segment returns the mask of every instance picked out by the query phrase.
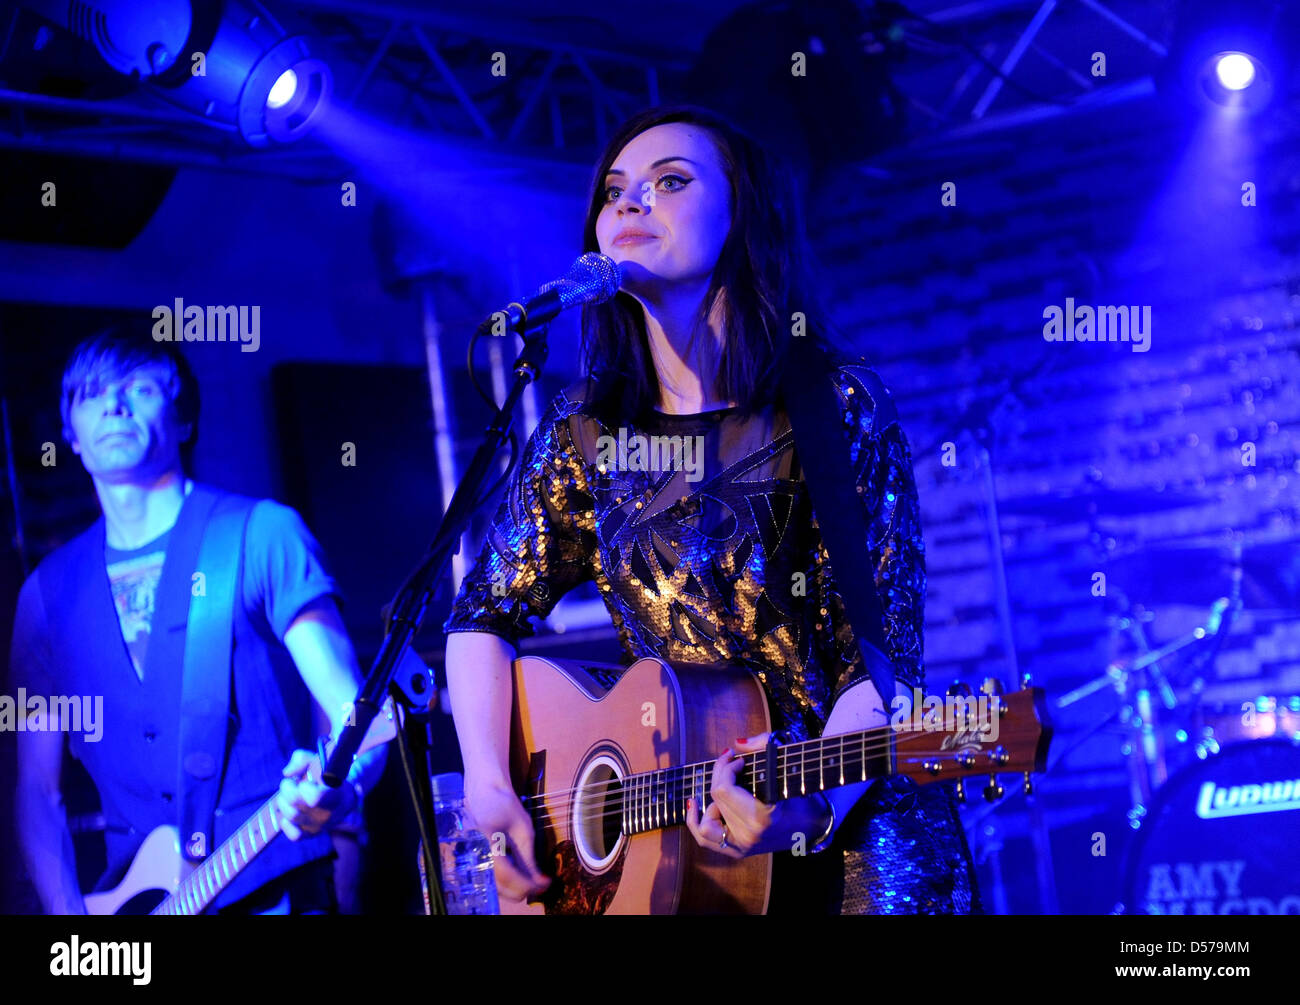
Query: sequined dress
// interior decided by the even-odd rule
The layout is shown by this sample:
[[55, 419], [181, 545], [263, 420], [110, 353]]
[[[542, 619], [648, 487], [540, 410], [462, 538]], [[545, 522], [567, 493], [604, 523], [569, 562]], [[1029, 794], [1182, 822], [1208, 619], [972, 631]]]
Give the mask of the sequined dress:
[[[531, 436], [486, 536], [478, 561], [464, 581], [444, 630], [492, 632], [514, 642], [533, 633], [563, 595], [584, 581], [595, 580], [629, 661], [648, 655], [681, 662], [742, 664], [753, 671], [767, 692], [774, 726], [796, 741], [818, 736], [840, 694], [869, 680], [843, 607], [804, 484], [788, 419], [778, 403], [748, 414], [732, 407], [688, 416], [651, 413], [615, 428], [605, 424], [584, 403], [582, 382], [557, 395]], [[973, 866], [951, 794], [944, 785], [917, 788], [903, 778], [875, 783], [839, 828], [832, 850], [816, 856], [775, 855], [774, 913], [968, 913], [980, 910]], [[885, 386], [870, 367], [850, 363], [837, 368], [836, 390], [853, 461], [857, 491], [871, 516], [867, 553], [885, 613], [885, 638], [898, 681], [909, 688], [923, 685], [922, 636], [926, 584], [924, 547], [910, 453]]]

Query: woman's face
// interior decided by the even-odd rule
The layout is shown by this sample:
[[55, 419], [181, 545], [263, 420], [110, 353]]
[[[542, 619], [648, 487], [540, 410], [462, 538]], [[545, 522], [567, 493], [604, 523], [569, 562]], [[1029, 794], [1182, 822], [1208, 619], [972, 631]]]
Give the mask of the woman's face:
[[729, 231], [731, 214], [730, 186], [713, 140], [704, 128], [686, 123], [665, 123], [638, 134], [619, 152], [603, 182], [604, 202], [595, 223], [600, 252], [624, 265], [624, 288], [632, 292], [666, 283], [697, 283], [710, 277]]

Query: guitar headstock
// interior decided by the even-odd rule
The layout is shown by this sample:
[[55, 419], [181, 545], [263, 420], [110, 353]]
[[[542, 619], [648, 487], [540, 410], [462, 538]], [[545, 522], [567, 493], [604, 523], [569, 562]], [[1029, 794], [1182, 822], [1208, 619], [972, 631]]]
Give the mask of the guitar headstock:
[[1052, 731], [1043, 690], [1035, 687], [1004, 695], [995, 694], [927, 696], [904, 725], [895, 729], [896, 771], [919, 784], [958, 779], [957, 798], [965, 800], [964, 779], [974, 777], [984, 778], [983, 795], [992, 802], [1004, 793], [996, 775], [1018, 773], [1027, 793], [1031, 790], [1030, 773], [1044, 771]]

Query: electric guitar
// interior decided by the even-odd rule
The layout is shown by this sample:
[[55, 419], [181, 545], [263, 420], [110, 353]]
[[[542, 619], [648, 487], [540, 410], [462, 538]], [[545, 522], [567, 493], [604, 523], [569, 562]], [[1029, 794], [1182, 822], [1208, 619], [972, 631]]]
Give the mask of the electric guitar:
[[[239, 828], [198, 865], [182, 856], [179, 829], [165, 824], [153, 830], [140, 846], [121, 882], [112, 890], [84, 895], [87, 912], [92, 915], [141, 914], [170, 915], [193, 915], [201, 913], [283, 829], [284, 819], [273, 795]], [[358, 756], [396, 737], [396, 721], [392, 700], [388, 699], [373, 720], [357, 752]], [[308, 774], [318, 780], [322, 766], [318, 757], [309, 762]]]
[[[687, 798], [694, 798], [702, 813], [707, 806], [715, 755], [741, 737], [767, 732], [771, 727], [766, 698], [759, 682], [746, 670], [640, 659], [629, 668], [528, 656], [515, 659], [511, 746], [511, 779], [535, 825], [538, 865], [554, 879], [539, 901], [525, 904], [502, 898], [501, 911], [507, 914], [582, 914], [765, 913], [770, 892], [772, 855], [755, 855], [736, 860], [700, 846], [685, 827]], [[1045, 769], [1050, 732], [1042, 689], [1032, 688], [1007, 695], [956, 730], [884, 727], [777, 746], [747, 756], [736, 782], [765, 803], [895, 774], [904, 774], [920, 784], [959, 778], [959, 799], [967, 777], [987, 776], [986, 799], [1001, 796], [998, 772], [1028, 773]]]

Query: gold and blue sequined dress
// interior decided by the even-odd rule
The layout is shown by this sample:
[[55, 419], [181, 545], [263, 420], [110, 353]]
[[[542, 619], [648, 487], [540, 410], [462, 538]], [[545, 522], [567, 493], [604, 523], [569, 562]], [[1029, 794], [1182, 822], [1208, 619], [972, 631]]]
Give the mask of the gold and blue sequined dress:
[[[477, 564], [463, 582], [444, 631], [486, 631], [512, 641], [533, 634], [561, 596], [584, 581], [593, 580], [612, 617], [628, 661], [650, 654], [671, 662], [742, 664], [755, 673], [767, 692], [774, 726], [794, 741], [819, 736], [838, 695], [869, 678], [850, 628], [810, 505], [787, 416], [778, 404], [749, 414], [732, 407], [688, 416], [652, 413], [613, 429], [585, 407], [581, 382], [555, 397], [530, 438], [487, 534]], [[818, 856], [775, 855], [772, 913], [972, 913], [980, 910], [973, 866], [951, 793], [945, 785], [917, 787], [902, 777], [875, 784], [841, 824], [832, 850]], [[910, 453], [887, 391], [874, 370], [852, 363], [837, 369], [837, 389], [860, 497], [871, 515], [867, 552], [885, 614], [885, 637], [898, 682], [909, 688], [923, 685], [922, 636], [926, 583], [923, 539]], [[699, 449], [679, 454], [677, 465], [640, 464], [634, 452], [638, 437], [679, 437]]]

